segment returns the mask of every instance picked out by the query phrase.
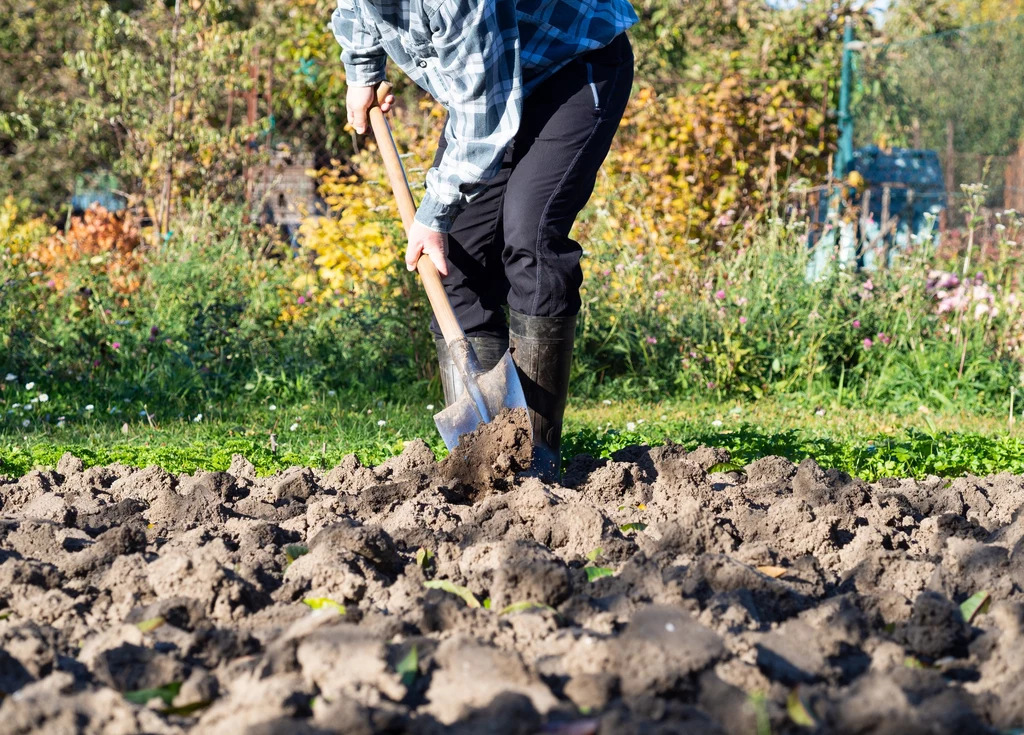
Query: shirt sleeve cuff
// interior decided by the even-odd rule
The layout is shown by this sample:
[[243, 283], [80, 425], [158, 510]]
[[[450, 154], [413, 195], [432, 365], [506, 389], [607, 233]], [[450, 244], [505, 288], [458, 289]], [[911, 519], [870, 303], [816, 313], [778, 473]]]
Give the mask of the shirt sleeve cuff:
[[445, 204], [428, 191], [418, 207], [415, 220], [426, 227], [438, 233], [448, 233], [453, 225], [454, 220], [463, 207], [457, 204]]
[[362, 87], [375, 86], [386, 79], [386, 55], [378, 58], [345, 63], [346, 83], [352, 86]]

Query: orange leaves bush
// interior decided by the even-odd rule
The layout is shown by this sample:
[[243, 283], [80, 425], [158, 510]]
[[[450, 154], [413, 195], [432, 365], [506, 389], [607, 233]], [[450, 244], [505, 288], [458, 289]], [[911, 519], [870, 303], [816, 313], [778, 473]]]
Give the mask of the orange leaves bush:
[[139, 230], [128, 216], [110, 212], [97, 205], [86, 211], [83, 216], [73, 218], [67, 232], [54, 234], [42, 241], [30, 252], [30, 256], [42, 266], [46, 278], [53, 282], [53, 287], [59, 290], [67, 288], [74, 267], [85, 261], [93, 272], [105, 274], [113, 291], [125, 295], [135, 293], [140, 287], [139, 269], [143, 261], [140, 249], [141, 241]]

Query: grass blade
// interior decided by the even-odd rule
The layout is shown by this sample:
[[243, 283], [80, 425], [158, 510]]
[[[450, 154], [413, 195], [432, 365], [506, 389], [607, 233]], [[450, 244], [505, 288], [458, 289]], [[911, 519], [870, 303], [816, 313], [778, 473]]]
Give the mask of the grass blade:
[[585, 570], [588, 582], [592, 582], [605, 577], [614, 576], [615, 572], [609, 568], [593, 566], [586, 566]]
[[620, 526], [620, 531], [624, 533], [637, 532], [641, 532], [647, 528], [647, 524], [640, 522], [635, 522], [631, 523], [624, 524]]
[[787, 697], [786, 707], [788, 716], [793, 723], [801, 727], [816, 727], [817, 723], [802, 700], [797, 689], [793, 689]]
[[329, 598], [323, 597], [317, 598], [304, 598], [303, 602], [313, 610], [330, 609], [334, 609], [341, 615], [346, 615], [346, 610], [345, 606]]
[[162, 626], [167, 621], [162, 617], [158, 616], [153, 618], [136, 623], [136, 627], [143, 633], [148, 633]]
[[145, 705], [151, 700], [155, 698], [161, 699], [165, 705], [170, 706], [173, 700], [177, 695], [181, 687], [181, 682], [172, 682], [162, 687], [125, 692], [123, 695], [126, 700], [135, 704]]
[[299, 544], [286, 545], [284, 550], [287, 562], [290, 566], [296, 559], [309, 553], [308, 547]]
[[987, 611], [990, 605], [991, 599], [991, 594], [987, 591], [983, 590], [975, 593], [960, 605], [961, 614], [965, 622], [971, 624], [978, 615]]
[[396, 672], [400, 675], [402, 684], [409, 688], [415, 681], [419, 673], [418, 664], [419, 663], [417, 646], [413, 645], [407, 654], [400, 660], [396, 666]]
[[481, 608], [481, 603], [476, 597], [468, 588], [457, 585], [447, 580], [434, 580], [425, 582], [424, 586], [429, 589], [438, 589], [455, 595], [463, 599], [470, 608]]

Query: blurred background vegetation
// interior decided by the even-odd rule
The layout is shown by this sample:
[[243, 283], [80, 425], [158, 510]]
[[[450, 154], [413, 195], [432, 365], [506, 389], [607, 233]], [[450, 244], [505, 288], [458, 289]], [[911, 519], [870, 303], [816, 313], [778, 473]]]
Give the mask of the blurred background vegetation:
[[[372, 143], [344, 128], [344, 72], [329, 27], [330, 0], [162, 0], [0, 0], [0, 432], [12, 437], [79, 426], [148, 427], [252, 413], [343, 395], [360, 412], [377, 402], [439, 400], [425, 298], [400, 261], [400, 223]], [[903, 41], [1024, 13], [1024, 3], [891, 0], [882, 26], [869, 2], [809, 0], [784, 11], [761, 0], [645, 0], [637, 5], [637, 85], [618, 138], [575, 234], [586, 250], [584, 308], [579, 328], [574, 395], [594, 400], [740, 402], [766, 398], [796, 403], [807, 413], [853, 407], [900, 416], [961, 413], [1004, 418], [1020, 411], [1022, 315], [1019, 276], [1021, 221], [1015, 212], [994, 209], [986, 186], [968, 187], [954, 205], [966, 224], [941, 244], [922, 238], [889, 268], [868, 272], [834, 267], [808, 280], [808, 228], [791, 206], [794, 190], [827, 180], [834, 158], [843, 26], [853, 18], [867, 65]], [[395, 75], [401, 100], [394, 125], [412, 181], [422, 182], [442, 121], [442, 110]], [[921, 66], [899, 65], [859, 91], [859, 99], [906, 100], [915, 89], [924, 108], [939, 91], [913, 82]], [[307, 169], [311, 193], [285, 205], [279, 181]], [[75, 201], [100, 187], [114, 206], [77, 211]], [[267, 220], [289, 209], [293, 225]]]

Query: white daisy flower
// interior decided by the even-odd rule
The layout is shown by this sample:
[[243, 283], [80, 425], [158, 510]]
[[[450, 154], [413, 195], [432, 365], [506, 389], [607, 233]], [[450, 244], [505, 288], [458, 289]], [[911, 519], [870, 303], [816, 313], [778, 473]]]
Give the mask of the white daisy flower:
[[382, 427], [386, 425], [386, 421], [382, 419], [380, 420], [378, 420], [377, 423], [378, 427]]
[[49, 398], [48, 394], [44, 393], [40, 393], [37, 398], [39, 402], [43, 403], [48, 402]]
[[8, 373], [5, 378], [6, 381], [9, 382], [15, 381], [18, 377], [14, 374]]
[[30, 420], [26, 419], [22, 421], [22, 426], [26, 428], [30, 426], [31, 422]]
[[626, 426], [626, 430], [630, 432], [636, 431], [637, 425], [635, 422], [629, 421], [631, 422], [627, 422]]
[[195, 423], [199, 423], [203, 420], [203, 415], [204, 414], [200, 413], [193, 418], [193, 422]]
[[294, 432], [295, 431], [299, 428], [299, 424], [296, 422], [289, 427], [290, 431]]
[[92, 404], [88, 404], [85, 408], [86, 412], [90, 412], [94, 410], [94, 405]]
[[25, 389], [27, 390], [31, 390], [35, 387], [35, 383], [34, 382], [30, 382], [25, 385]]

